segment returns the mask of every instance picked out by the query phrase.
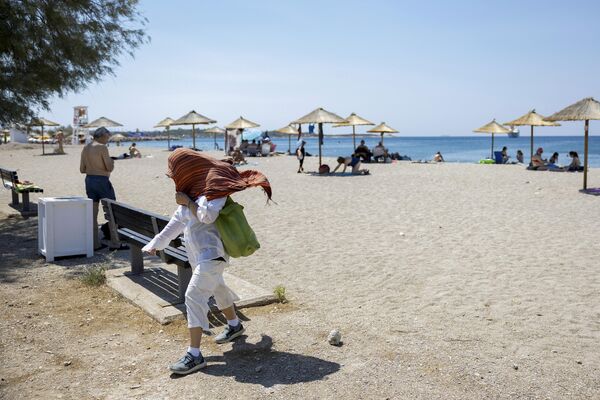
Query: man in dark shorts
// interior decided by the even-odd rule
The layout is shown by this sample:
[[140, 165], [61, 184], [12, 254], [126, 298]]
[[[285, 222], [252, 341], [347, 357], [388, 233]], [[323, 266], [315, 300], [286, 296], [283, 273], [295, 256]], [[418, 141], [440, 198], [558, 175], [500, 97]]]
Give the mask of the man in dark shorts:
[[106, 128], [102, 127], [96, 130], [93, 135], [94, 140], [83, 148], [81, 155], [80, 170], [81, 174], [86, 174], [85, 183], [87, 197], [93, 200], [93, 208], [94, 250], [102, 248], [99, 237], [97, 217], [98, 217], [100, 199], [105, 198], [116, 200], [114, 189], [109, 179], [110, 175], [114, 168], [114, 160], [110, 157], [106, 145], [110, 137], [110, 133]]

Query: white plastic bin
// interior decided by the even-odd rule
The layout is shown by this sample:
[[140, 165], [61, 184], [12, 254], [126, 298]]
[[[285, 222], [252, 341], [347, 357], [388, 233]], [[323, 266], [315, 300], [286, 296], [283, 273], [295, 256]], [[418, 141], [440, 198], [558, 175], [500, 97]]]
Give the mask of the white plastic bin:
[[84, 197], [47, 197], [38, 199], [38, 252], [45, 257], [47, 261], [53, 261], [55, 257], [79, 255], [93, 256], [93, 209], [92, 200]]

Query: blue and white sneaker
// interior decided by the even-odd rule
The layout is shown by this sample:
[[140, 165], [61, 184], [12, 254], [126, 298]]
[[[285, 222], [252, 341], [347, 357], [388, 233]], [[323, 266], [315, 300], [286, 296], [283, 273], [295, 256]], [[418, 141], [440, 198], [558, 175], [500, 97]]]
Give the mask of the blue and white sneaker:
[[170, 371], [175, 374], [181, 375], [185, 375], [196, 371], [205, 367], [206, 367], [207, 363], [201, 353], [198, 357], [194, 357], [191, 353], [187, 352], [184, 356], [175, 363], [169, 367]]
[[222, 344], [231, 341], [236, 338], [242, 335], [245, 331], [245, 330], [241, 322], [235, 327], [227, 325], [223, 332], [215, 337], [215, 342], [218, 344]]

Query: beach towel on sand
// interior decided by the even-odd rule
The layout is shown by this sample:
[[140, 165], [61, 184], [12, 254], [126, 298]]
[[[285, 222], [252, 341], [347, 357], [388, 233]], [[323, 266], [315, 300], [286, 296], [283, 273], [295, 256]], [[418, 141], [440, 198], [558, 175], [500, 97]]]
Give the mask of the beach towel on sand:
[[191, 149], [180, 148], [175, 150], [168, 158], [168, 175], [174, 180], [177, 191], [185, 193], [193, 199], [203, 195], [209, 200], [227, 196], [250, 187], [262, 187], [270, 201], [272, 194], [270, 184], [265, 175], [255, 170], [247, 170], [240, 172], [230, 162], [218, 160]]

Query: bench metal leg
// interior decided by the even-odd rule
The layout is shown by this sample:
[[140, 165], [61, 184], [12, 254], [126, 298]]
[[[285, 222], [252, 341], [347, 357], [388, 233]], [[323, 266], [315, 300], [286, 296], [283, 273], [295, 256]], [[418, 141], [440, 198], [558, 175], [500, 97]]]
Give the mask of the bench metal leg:
[[23, 211], [25, 212], [30, 211], [30, 207], [29, 194], [28, 192], [24, 192], [22, 193], [23, 201]]
[[186, 268], [178, 265], [177, 270], [178, 279], [179, 287], [178, 285], [179, 293], [179, 299], [181, 302], [185, 302], [185, 293], [192, 276], [193, 270], [192, 268]]
[[17, 192], [13, 190], [11, 191], [12, 195], [12, 205], [16, 206], [19, 205], [19, 197]]
[[144, 271], [143, 256], [141, 248], [137, 246], [130, 244], [131, 260], [131, 270], [133, 274], [142, 274]]

